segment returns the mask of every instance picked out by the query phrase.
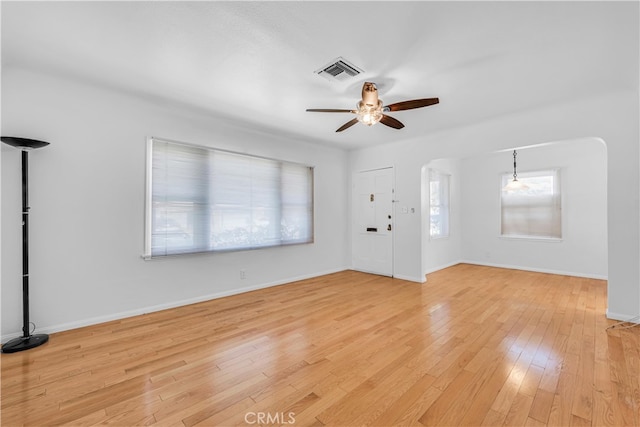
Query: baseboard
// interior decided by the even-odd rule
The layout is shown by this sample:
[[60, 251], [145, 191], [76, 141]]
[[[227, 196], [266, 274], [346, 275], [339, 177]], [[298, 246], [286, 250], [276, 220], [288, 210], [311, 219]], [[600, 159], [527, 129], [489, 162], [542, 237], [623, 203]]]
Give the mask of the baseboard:
[[422, 283], [426, 282], [426, 278], [424, 277], [420, 278], [420, 277], [409, 276], [401, 275], [394, 274], [393, 278], [408, 281], [420, 283]]
[[415, 282], [419, 283], [423, 283], [426, 281], [424, 277], [423, 278], [411, 276], [394, 274], [391, 276], [383, 275], [374, 271], [369, 271], [362, 269], [356, 269], [352, 267], [350, 267], [351, 270], [369, 274], [378, 275], [380, 275], [386, 277], [391, 277], [396, 279]]
[[451, 267], [464, 262], [459, 260], [457, 261], [451, 262], [440, 266], [428, 269], [424, 272], [425, 276], [432, 273]]
[[640, 316], [638, 315], [631, 315], [612, 312], [608, 309], [606, 311], [606, 317], [609, 319], [620, 321], [633, 323], [640, 324]]
[[[350, 269], [346, 267], [343, 268], [335, 269], [306, 275], [298, 276], [276, 281], [235, 289], [215, 293], [168, 303], [156, 305], [128, 311], [120, 312], [108, 315], [98, 316], [77, 321], [50, 326], [40, 327], [36, 330], [38, 334], [50, 334], [84, 327], [146, 314], [179, 307], [212, 300], [225, 297], [262, 289], [335, 273]], [[13, 333], [2, 335], [0, 339], [3, 343], [11, 339], [22, 335], [21, 330]]]
[[608, 280], [607, 276], [575, 272], [564, 271], [558, 270], [539, 268], [493, 263], [489, 263], [472, 260], [462, 260], [458, 263], [461, 263], [493, 267], [511, 269], [544, 273], [577, 277], [594, 279], [603, 280]]
[[[122, 312], [75, 321], [51, 326], [39, 327], [36, 332], [39, 333], [50, 334], [98, 324], [164, 310], [211, 300], [298, 281], [335, 273], [350, 269], [349, 267], [342, 268], [284, 279], [276, 281], [210, 294], [188, 299]], [[577, 273], [500, 264], [486, 263], [468, 260], [463, 260], [428, 270], [425, 275], [461, 263], [494, 267], [538, 272], [606, 280], [605, 276], [588, 275]], [[634, 318], [634, 315], [630, 315], [610, 312], [607, 310], [607, 317], [614, 320], [627, 321]], [[427, 278], [401, 275], [394, 275], [394, 278], [419, 283], [425, 283]], [[0, 336], [0, 341], [4, 342], [21, 335], [21, 330]]]
[[588, 274], [564, 271], [548, 269], [544, 269], [520, 266], [509, 265], [505, 264], [489, 263], [467, 260], [458, 260], [426, 270], [422, 278], [418, 277], [394, 274], [394, 278], [420, 283], [424, 283], [428, 281], [427, 275], [462, 263], [467, 264], [486, 266], [499, 268], [512, 269], [560, 275], [579, 277], [602, 280], [607, 280], [607, 276], [593, 275]]

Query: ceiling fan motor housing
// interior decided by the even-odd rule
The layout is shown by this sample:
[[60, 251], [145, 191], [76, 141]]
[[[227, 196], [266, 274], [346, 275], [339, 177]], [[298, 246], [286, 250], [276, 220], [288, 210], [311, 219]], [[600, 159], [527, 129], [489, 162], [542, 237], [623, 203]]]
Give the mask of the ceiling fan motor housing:
[[375, 83], [369, 82], [365, 82], [363, 86], [362, 93], [362, 103], [369, 106], [377, 106], [379, 102], [378, 96], [378, 92]]

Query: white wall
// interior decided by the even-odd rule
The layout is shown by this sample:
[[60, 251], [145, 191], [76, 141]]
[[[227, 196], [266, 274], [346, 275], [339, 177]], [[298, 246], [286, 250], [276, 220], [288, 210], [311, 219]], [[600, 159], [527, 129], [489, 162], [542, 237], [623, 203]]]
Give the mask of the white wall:
[[559, 167], [562, 199], [562, 240], [520, 239], [500, 237], [500, 178], [503, 173], [513, 174], [513, 159], [511, 150], [462, 159], [462, 206], [463, 214], [462, 259], [466, 262], [605, 279], [607, 275], [607, 194], [606, 147], [600, 140], [590, 138], [518, 149], [518, 173]]
[[[569, 102], [550, 104], [535, 110], [522, 111], [465, 127], [443, 131], [414, 140], [400, 141], [352, 152], [349, 159], [350, 170], [357, 171], [392, 163], [396, 168], [396, 197], [406, 206], [421, 206], [421, 169], [431, 160], [442, 158], [459, 158], [473, 156], [488, 152], [512, 148], [517, 139], [519, 147], [557, 141], [598, 137], [606, 142], [607, 152], [608, 316], [624, 320], [640, 314], [640, 274], [639, 201], [640, 191], [638, 170], [640, 163], [638, 86], [625, 91], [603, 93], [593, 90], [583, 98]], [[394, 271], [405, 277], [411, 277], [421, 283], [423, 270], [422, 234], [414, 232], [422, 227], [420, 215], [396, 215], [395, 236]]]
[[[27, 137], [49, 141], [52, 145], [30, 154], [31, 256], [31, 318], [41, 332], [56, 331], [270, 285], [344, 269], [348, 266], [347, 154], [341, 150], [327, 148], [294, 139], [249, 131], [210, 115], [166, 105], [158, 101], [142, 99], [81, 83], [13, 68], [2, 67], [2, 135]], [[144, 220], [145, 144], [149, 135], [308, 164], [315, 166], [315, 244], [240, 252], [184, 256], [150, 261], [142, 261]], [[20, 152], [2, 143], [2, 334], [4, 339], [21, 331], [21, 243]], [[246, 280], [240, 280], [239, 269], [246, 270]]]
[[[457, 263], [461, 260], [461, 240], [463, 233], [461, 218], [463, 211], [463, 206], [461, 202], [461, 189], [462, 179], [459, 159], [438, 159], [430, 162], [422, 168], [422, 198], [421, 207], [422, 215], [423, 269], [424, 275]], [[429, 206], [429, 182], [428, 177], [429, 169], [434, 169], [450, 175], [450, 200], [449, 237], [439, 238], [432, 239], [430, 235]]]

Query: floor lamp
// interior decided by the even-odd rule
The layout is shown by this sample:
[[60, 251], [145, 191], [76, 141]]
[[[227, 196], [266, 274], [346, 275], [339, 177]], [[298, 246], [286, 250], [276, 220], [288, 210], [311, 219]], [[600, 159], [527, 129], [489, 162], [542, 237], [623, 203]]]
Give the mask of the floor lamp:
[[28, 193], [28, 151], [47, 146], [48, 142], [24, 138], [0, 136], [2, 142], [22, 150], [22, 242], [23, 292], [23, 336], [11, 340], [4, 344], [1, 349], [2, 353], [12, 353], [27, 350], [41, 345], [47, 342], [50, 337], [46, 334], [30, 334], [29, 307], [29, 253], [28, 240], [29, 218]]

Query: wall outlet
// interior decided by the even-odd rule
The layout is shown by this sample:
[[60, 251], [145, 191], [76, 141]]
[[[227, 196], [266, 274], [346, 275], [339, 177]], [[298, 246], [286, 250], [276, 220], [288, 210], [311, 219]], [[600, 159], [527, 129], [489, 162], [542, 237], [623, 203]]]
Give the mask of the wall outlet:
[[246, 271], [243, 269], [241, 269], [239, 273], [240, 275], [240, 279], [242, 280], [246, 279]]

